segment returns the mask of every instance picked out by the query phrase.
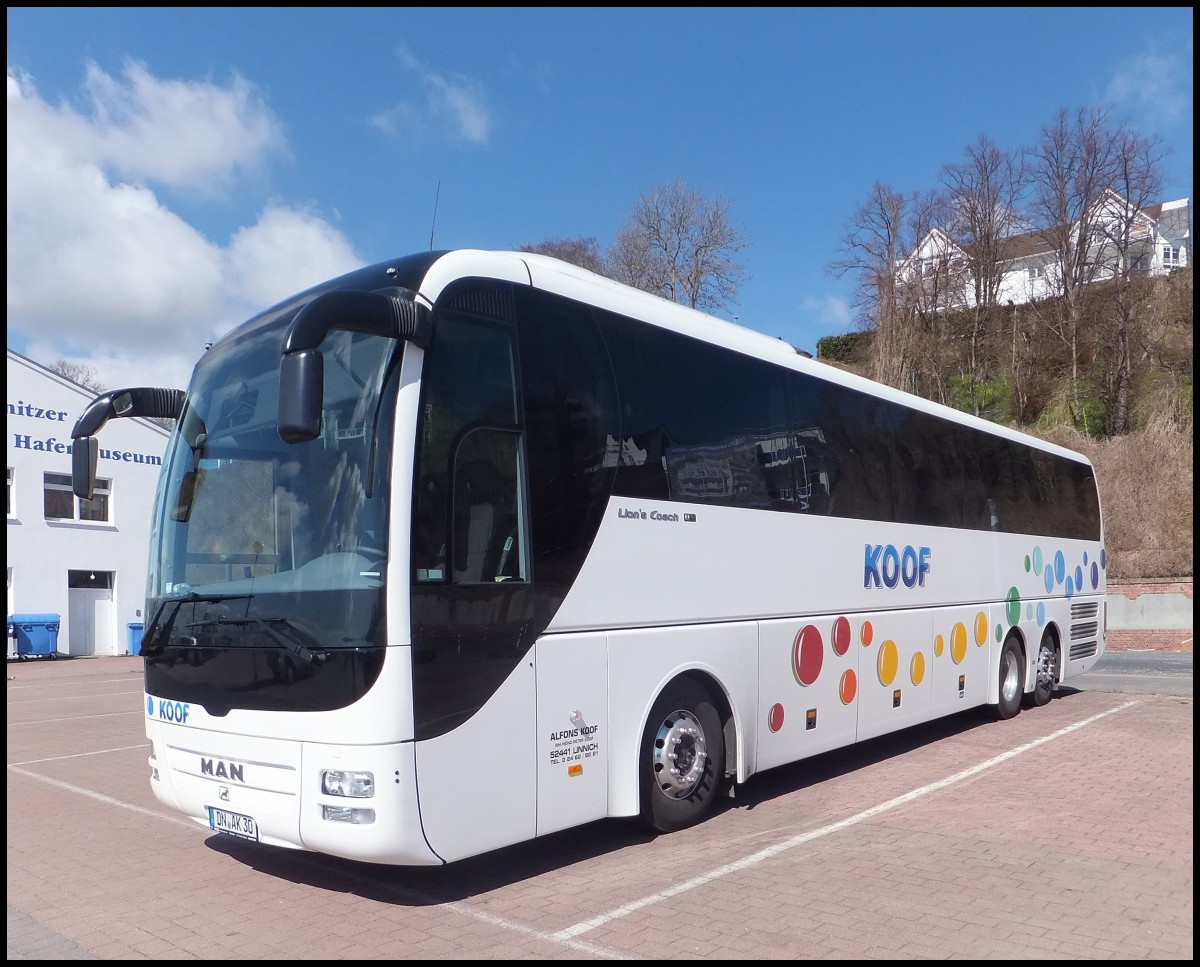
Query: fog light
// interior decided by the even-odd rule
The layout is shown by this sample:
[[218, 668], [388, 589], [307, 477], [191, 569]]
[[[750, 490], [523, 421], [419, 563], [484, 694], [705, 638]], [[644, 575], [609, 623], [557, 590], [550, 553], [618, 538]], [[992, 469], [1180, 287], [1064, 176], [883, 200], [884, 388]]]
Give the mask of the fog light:
[[374, 780], [372, 772], [323, 770], [322, 775], [322, 792], [328, 795], [351, 798], [369, 798], [374, 796]]
[[323, 818], [328, 821], [355, 824], [369, 824], [375, 822], [375, 810], [346, 806], [338, 806], [322, 805]]

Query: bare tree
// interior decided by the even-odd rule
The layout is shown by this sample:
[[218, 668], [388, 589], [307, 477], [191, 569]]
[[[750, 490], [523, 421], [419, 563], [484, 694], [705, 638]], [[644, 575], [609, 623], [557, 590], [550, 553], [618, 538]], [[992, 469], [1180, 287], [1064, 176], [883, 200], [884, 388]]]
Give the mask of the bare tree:
[[1140, 319], [1143, 313], [1146, 289], [1134, 285], [1134, 275], [1149, 269], [1153, 256], [1153, 237], [1144, 211], [1153, 204], [1162, 189], [1161, 164], [1166, 152], [1157, 138], [1144, 138], [1125, 125], [1116, 132], [1114, 195], [1109, 201], [1110, 219], [1106, 224], [1107, 242], [1114, 256], [1113, 266], [1115, 314], [1113, 357], [1110, 366], [1109, 431], [1114, 434], [1126, 434], [1130, 429], [1130, 404], [1133, 376], [1133, 344]]
[[99, 380], [95, 368], [88, 364], [74, 363], [60, 358], [48, 367], [53, 372], [77, 384], [98, 394], [104, 392], [106, 388]]
[[1001, 151], [987, 135], [980, 135], [976, 142], [966, 147], [964, 161], [946, 166], [942, 172], [942, 181], [948, 193], [951, 212], [950, 233], [967, 254], [963, 269], [967, 297], [965, 301], [970, 317], [969, 344], [966, 374], [973, 413], [980, 415], [979, 384], [985, 368], [983, 344], [990, 330], [999, 330], [999, 298], [1009, 260], [1005, 258], [1005, 241], [1023, 227], [1018, 205], [1025, 185], [1020, 153]]
[[550, 256], [602, 275], [610, 276], [612, 273], [605, 257], [594, 237], [566, 238], [558, 236], [535, 243], [524, 243], [518, 246], [516, 250]]
[[1087, 108], [1073, 113], [1061, 109], [1052, 122], [1044, 126], [1030, 157], [1034, 210], [1041, 234], [1054, 253], [1056, 264], [1052, 279], [1057, 290], [1053, 313], [1049, 317], [1049, 328], [1064, 344], [1070, 356], [1069, 401], [1072, 418], [1085, 432], [1089, 432], [1087, 411], [1080, 402], [1081, 325], [1084, 319], [1083, 296], [1085, 289], [1103, 275], [1106, 261], [1100, 255], [1106, 244], [1106, 212], [1104, 202], [1118, 175], [1118, 149], [1121, 136], [1112, 129], [1106, 108]]
[[875, 330], [871, 369], [875, 380], [915, 392], [919, 365], [920, 306], [923, 298], [920, 274], [904, 271], [930, 225], [928, 201], [918, 194], [908, 197], [878, 182], [847, 225], [838, 256], [828, 268], [835, 277], [854, 275], [856, 283], [855, 303], [862, 327]]
[[641, 197], [611, 246], [608, 257], [615, 279], [702, 311], [725, 311], [737, 302], [737, 294], [749, 275], [734, 257], [749, 244], [742, 230], [730, 222], [730, 202], [720, 197], [707, 197], [676, 181], [659, 186]]

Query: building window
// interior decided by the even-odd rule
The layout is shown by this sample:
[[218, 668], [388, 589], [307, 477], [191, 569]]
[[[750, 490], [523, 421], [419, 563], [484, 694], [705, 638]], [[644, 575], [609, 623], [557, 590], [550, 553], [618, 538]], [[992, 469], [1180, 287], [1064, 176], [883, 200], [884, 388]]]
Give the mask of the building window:
[[13, 517], [13, 491], [14, 469], [11, 467], [7, 467], [7, 517]]
[[1181, 255], [1181, 248], [1164, 244], [1162, 248], [1162, 258], [1164, 268], [1176, 268], [1182, 266]]
[[76, 499], [72, 491], [72, 477], [68, 474], [44, 473], [44, 515], [46, 520], [105, 522], [110, 522], [111, 481], [107, 479], [97, 479], [93, 500]]

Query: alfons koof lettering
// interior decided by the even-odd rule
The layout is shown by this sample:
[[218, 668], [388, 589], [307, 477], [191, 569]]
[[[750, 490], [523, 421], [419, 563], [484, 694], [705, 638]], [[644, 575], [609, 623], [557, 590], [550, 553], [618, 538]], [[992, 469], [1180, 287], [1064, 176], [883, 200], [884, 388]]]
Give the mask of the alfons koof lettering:
[[894, 544], [876, 545], [866, 544], [865, 549], [864, 588], [879, 587], [895, 588], [900, 582], [907, 588], [924, 587], [930, 571], [931, 548], [927, 547], [915, 548], [909, 544], [899, 550]]
[[597, 757], [599, 749], [598, 736], [599, 726], [581, 724], [576, 727], [554, 731], [549, 736], [551, 746], [549, 754], [550, 762], [554, 763]]

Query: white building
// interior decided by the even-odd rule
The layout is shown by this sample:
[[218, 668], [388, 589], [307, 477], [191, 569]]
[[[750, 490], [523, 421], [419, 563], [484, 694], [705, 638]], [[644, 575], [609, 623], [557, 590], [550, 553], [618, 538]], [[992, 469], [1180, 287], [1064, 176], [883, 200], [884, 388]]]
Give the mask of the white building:
[[[1190, 198], [1184, 198], [1158, 203], [1127, 216], [1129, 207], [1117, 193], [1109, 191], [1098, 204], [1099, 211], [1091, 223], [1087, 257], [1090, 281], [1100, 282], [1112, 279], [1118, 271], [1128, 270], [1137, 275], [1161, 276], [1190, 265]], [[931, 308], [973, 308], [975, 301], [970, 269], [972, 259], [971, 246], [957, 243], [946, 231], [936, 227], [925, 234], [916, 250], [897, 265], [897, 277], [904, 283], [915, 283], [923, 298], [932, 302]], [[1004, 238], [999, 244], [998, 288], [997, 303], [1021, 305], [1054, 296], [1061, 291], [1061, 272], [1056, 251], [1046, 231], [1032, 231]], [[1113, 244], [1113, 237], [1128, 220], [1128, 238], [1121, 249]]]
[[7, 540], [8, 614], [59, 614], [57, 653], [74, 656], [126, 654], [138, 631], [128, 626], [144, 623], [151, 511], [168, 432], [151, 422], [135, 418], [110, 421], [99, 438], [98, 484], [94, 500], [81, 502], [71, 491], [71, 430], [96, 393], [9, 349], [7, 368]]

